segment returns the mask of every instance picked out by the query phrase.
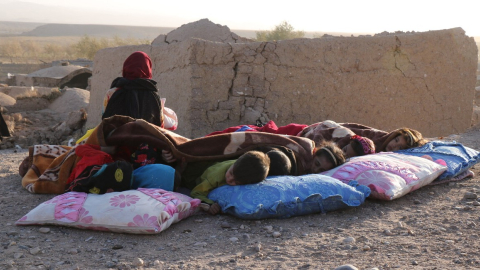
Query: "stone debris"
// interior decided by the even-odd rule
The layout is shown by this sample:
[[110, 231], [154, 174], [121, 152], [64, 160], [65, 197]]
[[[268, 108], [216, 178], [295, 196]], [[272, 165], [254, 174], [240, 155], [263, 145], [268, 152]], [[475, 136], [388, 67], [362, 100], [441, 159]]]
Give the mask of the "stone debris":
[[50, 228], [43, 227], [39, 229], [39, 233], [40, 232], [45, 234], [50, 232]]

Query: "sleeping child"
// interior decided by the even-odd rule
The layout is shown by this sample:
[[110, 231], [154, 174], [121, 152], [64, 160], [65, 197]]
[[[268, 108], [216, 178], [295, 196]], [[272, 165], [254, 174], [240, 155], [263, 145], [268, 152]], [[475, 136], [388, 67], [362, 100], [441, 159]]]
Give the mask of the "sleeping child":
[[361, 156], [369, 154], [374, 154], [375, 152], [375, 146], [373, 142], [373, 141], [368, 138], [357, 135], [354, 135], [350, 137], [350, 143], [345, 146], [344, 146], [342, 150], [346, 159], [356, 156]]
[[314, 149], [314, 154], [313, 163], [311, 169], [311, 173], [320, 173], [334, 168], [345, 163], [345, 159], [344, 155], [342, 151], [335, 143], [331, 142], [324, 142], [319, 146]]
[[270, 164], [270, 159], [265, 153], [257, 151], [248, 151], [242, 155], [236, 160], [229, 160], [217, 163], [209, 167], [196, 181], [197, 185], [193, 189], [190, 195], [191, 197], [200, 199], [204, 203], [209, 204], [208, 210], [204, 209], [210, 214], [215, 215], [220, 212], [220, 206], [208, 198], [208, 194], [214, 189], [226, 184], [234, 186], [235, 185], [242, 185], [258, 183], [265, 179], [268, 173]]

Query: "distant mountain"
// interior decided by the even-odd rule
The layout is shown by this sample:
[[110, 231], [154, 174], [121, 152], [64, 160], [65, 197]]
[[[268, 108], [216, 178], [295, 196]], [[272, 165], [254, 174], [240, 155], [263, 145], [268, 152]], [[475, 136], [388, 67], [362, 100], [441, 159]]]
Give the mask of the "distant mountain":
[[19, 35], [24, 32], [30, 31], [41, 25], [45, 24], [43, 23], [22, 22], [1, 21], [0, 22], [0, 36], [17, 35]]
[[123, 38], [152, 39], [152, 40], [161, 34], [165, 34], [173, 30], [173, 27], [153, 27], [131, 26], [107, 25], [100, 25], [68, 24], [45, 24], [39, 26], [32, 30], [21, 34], [23, 36], [35, 36], [39, 37], [56, 36], [81, 36], [86, 35], [100, 37], [110, 37], [117, 36]]

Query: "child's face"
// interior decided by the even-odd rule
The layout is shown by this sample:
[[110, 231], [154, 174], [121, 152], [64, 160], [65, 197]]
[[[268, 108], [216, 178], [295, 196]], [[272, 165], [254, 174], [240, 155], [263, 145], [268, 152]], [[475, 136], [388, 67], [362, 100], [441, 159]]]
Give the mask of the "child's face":
[[392, 152], [390, 151], [395, 151], [408, 148], [407, 147], [407, 143], [404, 137], [405, 136], [399, 135], [389, 142], [385, 148], [385, 151]]
[[233, 166], [234, 168], [233, 164], [227, 171], [225, 175], [226, 181], [227, 184], [233, 186], [237, 185], [236, 184], [235, 179], [233, 173]]
[[319, 173], [332, 169], [334, 166], [328, 159], [326, 156], [322, 155], [317, 156], [319, 155], [315, 156], [312, 167], [312, 173]]
[[342, 150], [344, 154], [345, 158], [349, 158], [352, 157], [357, 156], [357, 155], [352, 146], [350, 145], [352, 144], [348, 144], [342, 148]]

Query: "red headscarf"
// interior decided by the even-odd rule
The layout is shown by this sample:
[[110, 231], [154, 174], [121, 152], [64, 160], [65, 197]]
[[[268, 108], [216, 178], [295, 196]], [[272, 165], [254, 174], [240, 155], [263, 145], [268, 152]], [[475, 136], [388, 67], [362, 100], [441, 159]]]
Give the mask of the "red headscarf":
[[141, 78], [150, 79], [152, 78], [152, 65], [150, 57], [146, 53], [138, 51], [131, 54], [125, 61], [123, 66], [122, 75], [124, 78], [131, 79]]

